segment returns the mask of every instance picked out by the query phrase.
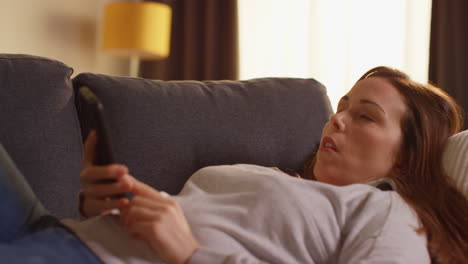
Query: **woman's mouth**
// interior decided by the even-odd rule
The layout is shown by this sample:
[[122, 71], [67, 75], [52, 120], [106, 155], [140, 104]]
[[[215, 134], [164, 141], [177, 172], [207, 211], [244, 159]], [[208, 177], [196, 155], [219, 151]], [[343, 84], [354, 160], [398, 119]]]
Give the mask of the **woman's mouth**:
[[320, 149], [321, 151], [330, 152], [338, 152], [338, 150], [334, 141], [331, 137], [325, 136], [322, 140], [321, 148]]

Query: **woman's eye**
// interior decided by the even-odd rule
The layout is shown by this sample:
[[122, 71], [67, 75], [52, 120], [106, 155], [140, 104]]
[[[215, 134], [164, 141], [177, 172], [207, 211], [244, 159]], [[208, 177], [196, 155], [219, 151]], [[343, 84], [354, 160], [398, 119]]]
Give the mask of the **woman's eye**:
[[372, 118], [367, 115], [363, 114], [362, 115], [361, 113], [360, 118], [365, 120], [368, 121], [374, 121]]

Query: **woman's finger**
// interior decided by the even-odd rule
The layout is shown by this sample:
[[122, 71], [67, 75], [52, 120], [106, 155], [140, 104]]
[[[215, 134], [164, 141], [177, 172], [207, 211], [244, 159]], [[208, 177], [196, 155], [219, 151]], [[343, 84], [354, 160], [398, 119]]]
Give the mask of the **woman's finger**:
[[159, 214], [168, 211], [169, 207], [174, 206], [168, 201], [160, 201], [149, 199], [145, 197], [137, 196], [133, 196], [129, 203], [125, 208], [126, 216], [134, 218], [142, 218], [151, 217], [155, 215], [155, 214]]
[[177, 207], [178, 204], [176, 200], [167, 198], [166, 197], [159, 194], [154, 194], [158, 196], [158, 199], [153, 199], [146, 197], [137, 195], [133, 197], [132, 201], [131, 206], [136, 206], [149, 208], [154, 209], [160, 209], [161, 207], [168, 206], [172, 206]]
[[162, 200], [167, 199], [170, 195], [165, 192], [161, 191], [159, 191], [148, 185], [134, 178], [134, 183], [132, 191], [136, 196], [139, 196], [149, 198], [147, 199]]
[[93, 183], [87, 184], [82, 187], [81, 191], [86, 198], [93, 198], [98, 199], [100, 198], [111, 197], [119, 194], [131, 192], [132, 188], [132, 182], [129, 175], [124, 175], [124, 176], [116, 180], [116, 182], [108, 183]]
[[139, 196], [146, 197], [152, 199], [154, 198], [157, 199], [159, 198], [158, 195], [159, 192], [150, 186], [136, 179], [135, 178], [135, 183], [133, 193], [134, 191], [134, 194]]
[[121, 210], [120, 215], [120, 223], [124, 226], [128, 228], [133, 224], [136, 222], [147, 221], [159, 220], [161, 213], [159, 213], [157, 208], [150, 208], [139, 206], [132, 204], [131, 200], [128, 205], [123, 207]]
[[113, 165], [101, 166], [90, 166], [86, 167], [81, 171], [80, 176], [80, 181], [83, 186], [90, 183], [95, 183], [104, 180], [116, 180], [121, 177], [128, 174], [128, 169], [126, 166], [119, 164], [111, 164]]
[[88, 134], [84, 144], [84, 154], [82, 158], [82, 166], [84, 167], [91, 166], [93, 161], [94, 157], [95, 148], [97, 140], [96, 132], [97, 131], [93, 130], [88, 133]]
[[129, 202], [128, 198], [112, 199], [108, 198], [102, 199], [89, 198], [84, 200], [83, 213], [87, 216], [94, 216], [102, 214], [114, 209], [118, 208], [119, 209], [125, 207]]

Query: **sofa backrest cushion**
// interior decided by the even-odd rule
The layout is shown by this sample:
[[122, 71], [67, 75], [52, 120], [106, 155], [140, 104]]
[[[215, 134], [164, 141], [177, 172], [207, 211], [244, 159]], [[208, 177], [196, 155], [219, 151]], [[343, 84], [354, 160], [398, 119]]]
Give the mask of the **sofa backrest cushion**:
[[[75, 89], [83, 85], [88, 86], [101, 100], [103, 104], [116, 160], [129, 166], [131, 174], [158, 189], [174, 194], [179, 191], [188, 177], [197, 170], [205, 166], [222, 164], [247, 163], [300, 171], [305, 160], [311, 155], [319, 141], [322, 128], [331, 112], [331, 108], [324, 86], [313, 79], [267, 78], [244, 81], [163, 81], [82, 73], [73, 79]], [[86, 127], [82, 126], [84, 136], [88, 132]], [[78, 108], [83, 107], [78, 101]]]
[[74, 105], [73, 92], [70, 76], [74, 70], [60, 62], [45, 58], [27, 55], [9, 54], [0, 54], [0, 123], [2, 127], [0, 131], [0, 141], [24, 175], [39, 198], [50, 212], [59, 217], [72, 216], [77, 215], [75, 206], [79, 187], [79, 180], [80, 162], [82, 150], [81, 135]]
[[468, 130], [464, 130], [449, 137], [446, 142], [442, 158], [442, 164], [445, 171], [450, 178], [455, 187], [468, 199]]

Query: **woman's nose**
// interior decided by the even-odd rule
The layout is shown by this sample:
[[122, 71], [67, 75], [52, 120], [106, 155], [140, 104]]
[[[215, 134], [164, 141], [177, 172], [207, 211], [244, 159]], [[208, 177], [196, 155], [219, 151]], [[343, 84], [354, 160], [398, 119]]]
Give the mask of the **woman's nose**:
[[340, 113], [336, 113], [331, 115], [329, 120], [330, 120], [331, 125], [338, 131], [341, 131], [345, 129], [345, 125], [344, 116], [340, 111]]

